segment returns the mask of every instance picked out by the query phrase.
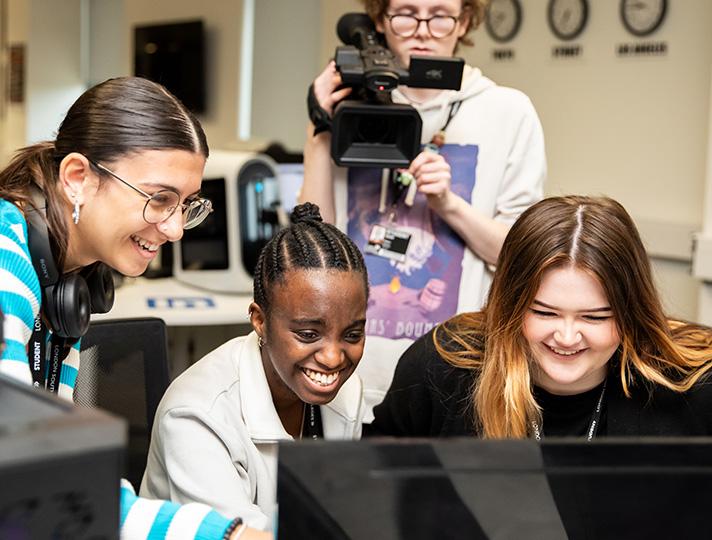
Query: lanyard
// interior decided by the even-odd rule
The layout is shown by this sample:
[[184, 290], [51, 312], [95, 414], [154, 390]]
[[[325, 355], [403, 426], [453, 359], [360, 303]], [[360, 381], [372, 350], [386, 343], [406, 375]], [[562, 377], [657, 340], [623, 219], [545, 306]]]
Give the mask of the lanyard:
[[452, 119], [458, 111], [462, 103], [462, 99], [461, 101], [453, 102], [450, 106], [449, 112], [447, 120], [443, 126], [439, 131], [444, 132]]
[[[602, 390], [596, 405], [594, 409], [589, 427], [587, 431], [587, 441], [591, 441], [595, 436], [599, 427], [602, 410], [602, 405], [605, 394], [607, 382], [607, 376], [604, 381]], [[537, 422], [533, 420], [532, 425], [534, 433], [534, 437], [538, 442], [544, 436]]]
[[312, 404], [308, 404], [304, 409], [304, 412], [302, 438], [308, 438], [316, 441], [319, 438], [323, 438], [323, 428], [320, 410], [320, 407]]
[[45, 388], [52, 393], [57, 393], [61, 374], [65, 339], [51, 333], [49, 362], [47, 362], [47, 328], [41, 318], [39, 312], [34, 323], [32, 335], [28, 347], [28, 359], [32, 375], [34, 387]]

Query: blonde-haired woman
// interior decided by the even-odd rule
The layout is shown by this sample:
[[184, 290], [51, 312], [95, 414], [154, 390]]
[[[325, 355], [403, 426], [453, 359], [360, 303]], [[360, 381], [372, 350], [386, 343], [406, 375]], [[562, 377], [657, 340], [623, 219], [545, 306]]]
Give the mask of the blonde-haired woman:
[[712, 357], [712, 336], [700, 326], [669, 319], [664, 315], [653, 278], [648, 256], [632, 219], [621, 205], [612, 199], [571, 196], [546, 199], [525, 211], [510, 230], [502, 249], [486, 307], [481, 312], [456, 315], [420, 339], [401, 357], [393, 383], [383, 403], [375, 408], [375, 421], [368, 432], [401, 436], [477, 435], [486, 438], [539, 438], [546, 436], [598, 437], [603, 436], [679, 436], [712, 435], [712, 389], [706, 383]]

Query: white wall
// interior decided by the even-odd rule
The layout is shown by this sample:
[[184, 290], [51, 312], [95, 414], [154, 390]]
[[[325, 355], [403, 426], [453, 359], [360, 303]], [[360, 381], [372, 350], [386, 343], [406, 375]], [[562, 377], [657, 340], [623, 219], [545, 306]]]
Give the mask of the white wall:
[[[575, 60], [552, 60], [551, 48], [558, 43], [546, 25], [546, 0], [527, 0], [524, 4], [524, 21], [521, 31], [510, 46], [517, 53], [515, 62], [495, 62], [490, 58], [494, 43], [483, 29], [477, 33], [477, 46], [464, 56], [499, 83], [522, 89], [531, 97], [540, 115], [545, 130], [550, 169], [548, 189], [551, 194], [561, 191], [594, 192], [601, 191], [618, 199], [637, 217], [674, 223], [701, 223], [712, 53], [712, 3], [707, 0], [670, 1], [667, 16], [661, 28], [647, 39], [635, 39], [623, 29], [619, 16], [619, 0], [591, 0], [589, 22], [581, 37], [572, 42], [583, 46], [583, 57]], [[617, 43], [663, 41], [669, 45], [669, 53], [664, 57], [620, 58], [614, 54]]]
[[61, 3], [51, 0], [30, 0], [28, 10], [28, 35], [26, 54], [27, 70], [26, 107], [26, 136], [28, 144], [54, 138], [58, 126], [67, 110], [79, 94], [86, 89], [86, 82], [83, 78], [81, 53], [82, 47], [82, 0], [65, 0]]
[[241, 31], [243, 2], [239, 0], [210, 0], [206, 1], [186, 0], [124, 0], [126, 8], [126, 19], [125, 34], [130, 37], [128, 49], [124, 53], [126, 74], [131, 74], [133, 70], [133, 27], [138, 25], [166, 23], [199, 18], [203, 20], [206, 33], [206, 45], [207, 67], [206, 71], [207, 109], [200, 117], [211, 147], [224, 148], [241, 145], [237, 135], [238, 101]]
[[57, 129], [67, 110], [80, 94], [90, 86], [109, 77], [124, 74], [122, 67], [122, 52], [126, 46], [122, 25], [122, 3], [111, 0], [30, 0], [24, 1], [14, 0], [10, 7], [10, 23], [17, 35], [26, 38], [26, 104], [22, 111], [25, 118], [24, 141], [16, 140], [14, 147], [54, 138]]
[[[18, 5], [27, 7], [28, 15], [25, 21], [11, 19], [13, 24], [25, 24], [27, 29], [28, 56], [26, 142], [30, 143], [53, 137], [66, 110], [81, 92], [90, 86], [111, 77], [133, 74], [133, 30], [136, 25], [156, 24], [201, 18], [205, 23], [206, 37], [208, 109], [200, 118], [212, 147], [245, 147], [237, 137], [238, 99], [242, 13], [242, 0], [212, 0], [208, 2], [197, 2], [193, 0], [81, 0], [14, 0]], [[21, 14], [19, 7], [14, 13]]]
[[[25, 144], [25, 118], [26, 108], [24, 103], [8, 103], [5, 111], [5, 115], [0, 121], [0, 163], [5, 163], [15, 149]], [[8, 45], [25, 45], [27, 41], [27, 5], [25, 0], [8, 0], [6, 15], [8, 19], [6, 23]]]
[[289, 150], [300, 153], [303, 149], [308, 118], [306, 104], [307, 90], [319, 68], [319, 47], [321, 42], [320, 25], [320, 0], [290, 0], [288, 4], [283, 0], [257, 0], [255, 5], [254, 54], [252, 94], [252, 120], [251, 131], [254, 137], [268, 142], [279, 141]]
[[314, 77], [323, 70], [329, 60], [333, 58], [336, 47], [342, 45], [336, 34], [336, 28], [338, 21], [343, 14], [350, 12], [364, 12], [363, 4], [358, 0], [320, 0], [321, 6], [321, 40], [319, 69], [314, 75]]
[[88, 87], [95, 85], [109, 78], [131, 74], [125, 65], [125, 53], [131, 46], [131, 37], [124, 29], [126, 25], [124, 7], [124, 2], [120, 0], [89, 0], [86, 16], [88, 28], [88, 47], [85, 51], [88, 72], [86, 76]]
[[712, 327], [712, 94], [711, 101], [708, 134], [707, 160], [704, 205], [704, 225], [702, 233], [698, 236], [695, 248], [695, 258], [693, 267], [695, 275], [701, 277], [704, 281], [699, 290], [699, 313], [697, 321]]

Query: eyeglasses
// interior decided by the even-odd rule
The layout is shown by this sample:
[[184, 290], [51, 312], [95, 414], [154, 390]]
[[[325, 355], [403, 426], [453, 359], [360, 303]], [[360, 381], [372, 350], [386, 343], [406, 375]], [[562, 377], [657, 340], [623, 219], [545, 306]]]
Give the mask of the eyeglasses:
[[391, 15], [385, 14], [385, 16], [388, 20], [392, 31], [396, 36], [407, 38], [413, 37], [417, 33], [420, 23], [425, 23], [431, 36], [437, 39], [449, 36], [455, 29], [460, 17], [441, 15], [433, 16], [427, 19], [421, 19], [412, 15], [402, 14]]
[[196, 199], [181, 204], [179, 195], [171, 190], [162, 190], [150, 195], [126, 181], [99, 163], [87, 158], [90, 163], [100, 170], [108, 174], [147, 198], [143, 213], [144, 220], [151, 225], [163, 222], [172, 216], [177, 208], [181, 207], [182, 215], [183, 229], [191, 229], [202, 223], [213, 210], [211, 201], [203, 198]]

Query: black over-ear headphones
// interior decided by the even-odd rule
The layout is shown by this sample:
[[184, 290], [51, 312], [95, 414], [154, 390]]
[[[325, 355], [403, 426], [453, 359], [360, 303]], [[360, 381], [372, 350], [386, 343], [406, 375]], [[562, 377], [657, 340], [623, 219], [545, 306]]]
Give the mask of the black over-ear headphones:
[[44, 195], [37, 190], [32, 193], [39, 212], [29, 205], [25, 215], [28, 226], [28, 245], [34, 267], [39, 279], [42, 292], [42, 307], [46, 318], [52, 331], [60, 337], [71, 339], [80, 339], [89, 328], [91, 313], [106, 313], [112, 308], [114, 300], [114, 283], [109, 267], [102, 263], [96, 263], [75, 274], [61, 275], [55, 265], [50, 245], [47, 225], [45, 220], [46, 206]]

